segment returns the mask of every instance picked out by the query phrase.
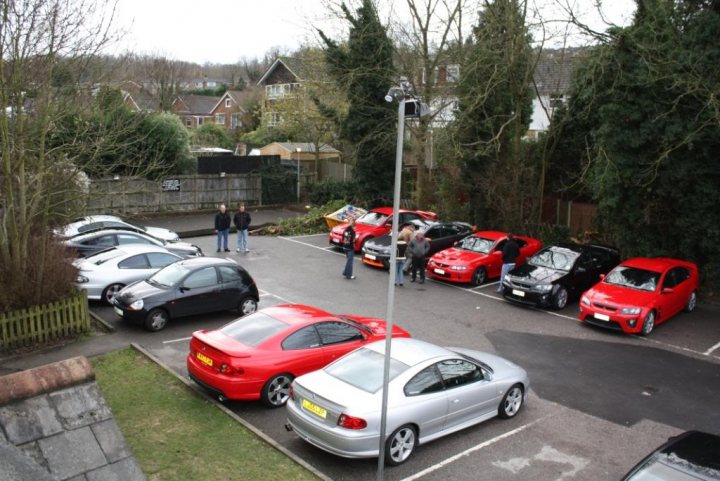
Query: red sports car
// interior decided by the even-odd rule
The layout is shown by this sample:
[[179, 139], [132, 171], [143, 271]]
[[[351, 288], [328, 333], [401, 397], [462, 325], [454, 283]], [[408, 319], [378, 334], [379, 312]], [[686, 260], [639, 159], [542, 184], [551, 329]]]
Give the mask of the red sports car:
[[[299, 375], [319, 369], [347, 353], [370, 342], [385, 339], [386, 331], [386, 321], [380, 319], [350, 315], [335, 315], [307, 305], [287, 304], [264, 309], [236, 320], [217, 330], [203, 330], [194, 332], [190, 344], [190, 352], [186, 359], [189, 375], [194, 381], [217, 395], [219, 399], [260, 400], [269, 407], [280, 407], [287, 401], [292, 380]], [[410, 337], [410, 333], [394, 324], [392, 337]]]
[[687, 313], [694, 310], [697, 302], [698, 270], [695, 263], [669, 258], [646, 258], [638, 257], [623, 262], [614, 269], [602, 280], [582, 295], [580, 305], [579, 319], [588, 323], [629, 333], [650, 334], [656, 324], [660, 324], [684, 309]]
[[[477, 286], [483, 284], [486, 279], [500, 277], [502, 262], [502, 249], [507, 240], [507, 233], [496, 231], [480, 231], [461, 240], [453, 247], [437, 253], [430, 258], [427, 265], [427, 275], [432, 278], [458, 283], [470, 283]], [[541, 249], [542, 245], [538, 239], [522, 236], [513, 236], [520, 248], [520, 255], [516, 262], [516, 266], [524, 263], [526, 258], [533, 255]]]
[[[356, 220], [355, 229], [356, 233], [355, 246], [355, 252], [359, 252], [366, 241], [369, 239], [381, 236], [390, 232], [392, 223], [393, 211], [392, 207], [383, 207], [370, 210]], [[399, 214], [399, 224], [403, 225], [415, 219], [432, 220], [437, 220], [437, 214], [426, 211], [415, 211], [400, 209]], [[341, 247], [343, 246], [343, 234], [347, 228], [347, 224], [342, 224], [333, 228], [329, 235], [329, 241], [330, 245]]]

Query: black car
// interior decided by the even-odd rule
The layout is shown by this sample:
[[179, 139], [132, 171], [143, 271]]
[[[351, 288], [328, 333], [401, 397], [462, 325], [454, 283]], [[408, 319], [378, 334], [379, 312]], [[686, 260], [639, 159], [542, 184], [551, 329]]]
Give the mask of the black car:
[[[410, 222], [415, 226], [415, 232], [421, 232], [428, 240], [430, 244], [430, 251], [426, 257], [428, 258], [435, 253], [453, 246], [455, 242], [460, 240], [473, 232], [471, 224], [460, 222], [434, 222], [419, 220]], [[389, 234], [368, 240], [364, 245], [362, 249], [362, 262], [368, 265], [388, 269], [389, 267], [391, 244], [391, 237]]]
[[231, 259], [207, 257], [179, 260], [163, 268], [145, 280], [136, 282], [125, 287], [116, 294], [113, 303], [115, 312], [125, 320], [139, 324], [151, 331], [158, 331], [164, 328], [170, 319], [225, 310], [237, 309], [242, 316], [256, 311], [259, 298], [258, 290], [254, 281], [248, 272]]
[[102, 229], [78, 235], [64, 241], [64, 244], [76, 251], [78, 257], [85, 257], [111, 247], [130, 244], [145, 244], [163, 247], [169, 251], [182, 257], [195, 257], [203, 255], [202, 251], [198, 246], [184, 242], [169, 242], [147, 235], [122, 229]]
[[621, 480], [623, 481], [720, 481], [720, 436], [697, 431], [688, 431], [670, 439], [640, 462]]
[[607, 273], [620, 263], [620, 255], [617, 249], [610, 247], [595, 245], [563, 244], [545, 248], [529, 258], [525, 264], [515, 267], [505, 276], [502, 287], [502, 293], [505, 298], [519, 303], [550, 307], [561, 309], [565, 307], [569, 299], [575, 299], [599, 281], [601, 275]]

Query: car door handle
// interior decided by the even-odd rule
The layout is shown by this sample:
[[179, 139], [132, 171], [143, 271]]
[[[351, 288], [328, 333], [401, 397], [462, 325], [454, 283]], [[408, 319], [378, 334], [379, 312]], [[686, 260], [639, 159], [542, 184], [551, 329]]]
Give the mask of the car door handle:
[[451, 402], [455, 404], [455, 403], [459, 403], [461, 401], [458, 399], [453, 399]]

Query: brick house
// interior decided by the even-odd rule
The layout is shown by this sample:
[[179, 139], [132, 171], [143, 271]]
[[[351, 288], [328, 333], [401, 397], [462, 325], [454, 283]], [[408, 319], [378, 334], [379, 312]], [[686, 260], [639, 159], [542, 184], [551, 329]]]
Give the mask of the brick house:
[[212, 96], [190, 95], [181, 95], [174, 100], [171, 107], [172, 112], [180, 116], [184, 125], [188, 128], [197, 128], [201, 126], [206, 122], [215, 122], [215, 118], [212, 113], [214, 108], [220, 102], [220, 97]]
[[251, 114], [243, 107], [247, 99], [252, 95], [253, 92], [233, 90], [227, 90], [224, 95], [220, 97], [214, 107], [210, 110], [210, 114], [213, 118], [215, 124], [222, 125], [228, 130], [232, 131], [241, 128], [247, 120], [247, 116]]
[[256, 84], [264, 89], [264, 99], [262, 105], [263, 117], [262, 122], [269, 127], [275, 127], [280, 121], [280, 114], [273, 109], [273, 104], [279, 101], [295, 95], [298, 90], [302, 87], [302, 81], [300, 75], [301, 65], [298, 59], [290, 57], [278, 57], [258, 81]]

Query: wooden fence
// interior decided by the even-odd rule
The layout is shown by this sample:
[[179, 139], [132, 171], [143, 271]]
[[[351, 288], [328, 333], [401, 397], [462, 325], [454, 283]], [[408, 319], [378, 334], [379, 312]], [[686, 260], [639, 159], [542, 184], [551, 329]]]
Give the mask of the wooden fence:
[[86, 292], [82, 291], [64, 300], [44, 305], [36, 306], [26, 309], [0, 314], [0, 352], [31, 345], [38, 344], [57, 339], [87, 332], [90, 328], [90, 320]]

